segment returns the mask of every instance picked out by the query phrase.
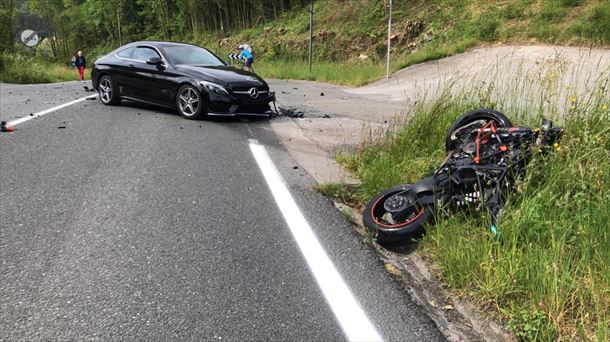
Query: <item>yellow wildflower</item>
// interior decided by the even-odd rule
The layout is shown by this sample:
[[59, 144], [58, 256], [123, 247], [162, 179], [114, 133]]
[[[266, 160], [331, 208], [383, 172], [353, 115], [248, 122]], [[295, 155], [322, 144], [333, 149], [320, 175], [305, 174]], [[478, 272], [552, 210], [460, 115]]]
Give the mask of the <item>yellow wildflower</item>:
[[608, 110], [608, 104], [604, 104], [601, 106], [602, 110]]
[[568, 100], [572, 103], [576, 103], [577, 99], [576, 97], [572, 97]]

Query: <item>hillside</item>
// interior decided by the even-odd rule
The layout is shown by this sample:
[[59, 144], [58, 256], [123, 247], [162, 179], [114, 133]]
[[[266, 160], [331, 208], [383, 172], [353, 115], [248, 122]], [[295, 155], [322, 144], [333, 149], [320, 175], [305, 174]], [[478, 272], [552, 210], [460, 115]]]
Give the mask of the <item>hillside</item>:
[[[587, 1], [576, 0], [436, 1], [394, 1], [393, 10], [392, 47], [393, 58], [397, 63], [396, 68], [424, 60], [437, 58], [463, 51], [468, 47], [480, 44], [534, 44], [545, 43], [562, 45], [605, 46], [610, 45], [610, 2], [602, 0]], [[386, 53], [387, 27], [387, 0], [362, 0], [358, 1], [316, 0], [314, 24], [314, 58], [319, 61], [358, 61], [366, 59], [374, 63], [383, 61]], [[307, 58], [308, 33], [308, 8], [296, 8], [285, 13], [277, 20], [250, 29], [223, 34], [212, 34], [196, 41], [223, 54], [241, 42], [247, 42], [254, 46], [258, 58], [274, 60], [303, 60]]]

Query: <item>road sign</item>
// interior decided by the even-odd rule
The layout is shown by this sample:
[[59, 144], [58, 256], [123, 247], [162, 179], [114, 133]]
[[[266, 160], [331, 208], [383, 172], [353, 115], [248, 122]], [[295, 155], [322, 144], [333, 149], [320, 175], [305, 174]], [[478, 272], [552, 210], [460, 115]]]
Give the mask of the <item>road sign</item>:
[[38, 35], [35, 31], [28, 29], [21, 32], [21, 40], [23, 44], [29, 47], [33, 47], [37, 45], [39, 42], [39, 37]]

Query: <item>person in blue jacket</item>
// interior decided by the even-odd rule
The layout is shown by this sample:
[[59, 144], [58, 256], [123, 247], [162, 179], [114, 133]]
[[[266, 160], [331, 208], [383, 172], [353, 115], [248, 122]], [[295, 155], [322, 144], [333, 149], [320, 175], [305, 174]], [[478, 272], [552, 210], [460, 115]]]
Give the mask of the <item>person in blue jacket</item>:
[[80, 81], [85, 82], [84, 79], [84, 74], [86, 66], [86, 60], [84, 56], [83, 55], [82, 51], [78, 51], [77, 56], [75, 60], [75, 65], [78, 70], [79, 76]]
[[246, 45], [239, 45], [240, 54], [238, 56], [239, 59], [243, 59], [244, 61], [244, 70], [251, 71], [253, 71], [252, 65], [254, 62], [254, 58], [250, 47]]

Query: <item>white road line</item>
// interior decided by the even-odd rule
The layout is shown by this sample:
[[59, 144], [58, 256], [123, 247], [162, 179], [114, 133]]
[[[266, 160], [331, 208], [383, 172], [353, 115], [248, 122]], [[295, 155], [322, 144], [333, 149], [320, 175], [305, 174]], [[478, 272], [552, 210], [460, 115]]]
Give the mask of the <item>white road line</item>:
[[381, 337], [362, 309], [319, 242], [285, 184], [279, 172], [273, 163], [264, 147], [255, 140], [250, 139], [250, 148], [281, 212], [309, 267], [344, 332], [350, 341], [382, 341]]
[[39, 117], [52, 112], [66, 107], [83, 101], [91, 97], [97, 97], [97, 95], [91, 95], [66, 103], [60, 105], [52, 108], [35, 113], [29, 116], [24, 117], [8, 122], [7, 125], [13, 127], [17, 125], [28, 121], [37, 117]]

